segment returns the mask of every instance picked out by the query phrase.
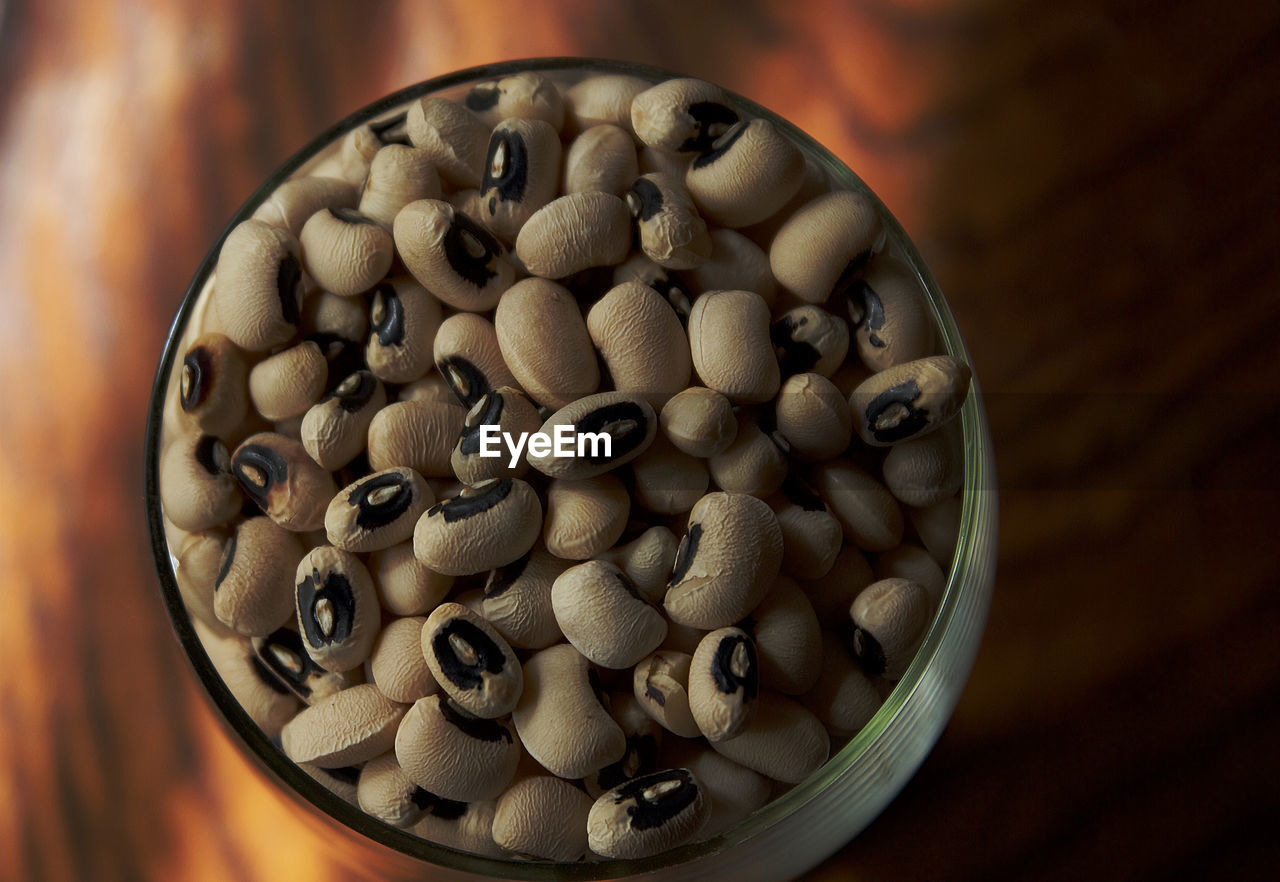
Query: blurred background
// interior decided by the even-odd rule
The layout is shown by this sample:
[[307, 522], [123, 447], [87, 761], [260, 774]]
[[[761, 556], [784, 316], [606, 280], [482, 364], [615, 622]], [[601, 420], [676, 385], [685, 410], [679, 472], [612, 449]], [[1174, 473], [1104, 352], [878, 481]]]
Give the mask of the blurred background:
[[716, 81], [784, 115], [828, 146], [877, 191], [916, 239], [953, 307], [987, 395], [1000, 472], [1001, 555], [987, 634], [969, 685], [941, 742], [897, 801], [861, 836], [813, 872], [812, 879], [1277, 878], [1280, 756], [1280, 444], [1280, 4], [1202, 0], [896, 0], [687, 2], [237, 2], [8, 0], [0, 16], [0, 489], [0, 878], [62, 880], [374, 879], [377, 861], [356, 866], [243, 759], [208, 709], [164, 615], [142, 511], [144, 412], [165, 334], [189, 279], [226, 220], [267, 174], [322, 128], [386, 92], [465, 65], [536, 55], [588, 55], [640, 61]]

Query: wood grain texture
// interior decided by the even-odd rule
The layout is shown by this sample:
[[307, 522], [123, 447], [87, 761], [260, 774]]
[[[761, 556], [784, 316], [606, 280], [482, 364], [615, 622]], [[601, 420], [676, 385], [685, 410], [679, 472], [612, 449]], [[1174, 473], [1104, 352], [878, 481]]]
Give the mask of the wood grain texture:
[[230, 880], [421, 878], [401, 862], [358, 859], [265, 783], [218, 726], [169, 631], [150, 560], [141, 505], [143, 415], [166, 328], [206, 247], [257, 183], [319, 129], [385, 92], [458, 67], [510, 57], [574, 53], [643, 61], [715, 80], [776, 110], [823, 141], [879, 192], [920, 244], [952, 304], [985, 390], [997, 448], [1002, 510], [1000, 570], [985, 642], [954, 719], [921, 771], [871, 829], [813, 872], [812, 879], [1275, 878], [1280, 728], [1278, 465], [1280, 284], [1280, 6], [1203, 0], [869, 0], [865, 2], [541, 2], [522, 10], [501, 0], [377, 3], [8, 2], [0, 7], [0, 481], [8, 501], [0, 522], [0, 858], [0, 877], [17, 879]]

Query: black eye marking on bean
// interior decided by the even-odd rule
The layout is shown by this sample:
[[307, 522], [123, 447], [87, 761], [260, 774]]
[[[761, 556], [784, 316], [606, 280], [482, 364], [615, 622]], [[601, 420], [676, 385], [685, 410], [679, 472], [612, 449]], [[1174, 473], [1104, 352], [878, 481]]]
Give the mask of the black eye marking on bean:
[[[744, 699], [754, 699], [758, 693], [758, 670], [756, 650], [751, 640], [741, 635], [731, 635], [722, 639], [716, 648], [712, 661], [711, 670], [714, 683], [718, 691], [725, 694], [732, 694], [742, 689]], [[732, 666], [735, 652], [738, 646], [745, 647], [747, 658], [747, 672], [740, 677], [733, 671]]]
[[277, 295], [280, 305], [282, 319], [288, 324], [296, 326], [300, 320], [300, 298], [296, 293], [302, 279], [302, 270], [298, 258], [290, 253], [283, 257], [277, 271], [276, 283]]
[[864, 671], [871, 676], [882, 674], [886, 668], [886, 659], [883, 648], [877, 639], [869, 631], [855, 626], [852, 636], [852, 650]]
[[200, 406], [206, 399], [213, 381], [213, 372], [212, 355], [206, 347], [198, 346], [189, 351], [183, 360], [183, 371], [188, 380], [182, 384], [181, 405], [184, 411], [190, 412]]
[[786, 499], [806, 511], [828, 511], [827, 507], [821, 497], [800, 478], [793, 473], [789, 473], [784, 481], [781, 489]]
[[747, 129], [746, 123], [739, 122], [729, 129], [726, 133], [716, 140], [703, 152], [693, 160], [691, 167], [697, 169], [705, 168], [727, 154]]
[[381, 145], [396, 144], [406, 146], [412, 146], [407, 134], [401, 129], [407, 120], [407, 111], [394, 115], [384, 120], [369, 123], [370, 129]]
[[770, 338], [776, 352], [782, 374], [786, 376], [808, 372], [816, 365], [820, 358], [820, 352], [807, 341], [795, 339], [795, 333], [809, 322], [806, 317], [784, 316], [770, 326]]
[[330, 397], [337, 397], [339, 408], [348, 413], [356, 413], [367, 404], [372, 397], [377, 387], [377, 380], [370, 371], [360, 370], [353, 373], [359, 377], [358, 385], [353, 391], [345, 395], [336, 395], [330, 392]]
[[[438, 630], [431, 640], [432, 651], [444, 674], [449, 681], [461, 689], [477, 689], [483, 684], [483, 673], [497, 674], [503, 671], [506, 660], [499, 646], [480, 628], [471, 622], [461, 618], [451, 620]], [[474, 664], [467, 664], [457, 656], [451, 641], [452, 636], [458, 637], [475, 652], [477, 659]]]
[[291, 694], [290, 690], [278, 680], [274, 672], [255, 654], [251, 654], [249, 658], [250, 665], [257, 679], [275, 693], [285, 695]]
[[[504, 250], [494, 237], [463, 212], [455, 212], [451, 223], [444, 235], [442, 245], [446, 258], [453, 269], [461, 278], [478, 288], [483, 288], [498, 274], [493, 265], [496, 257]], [[470, 243], [483, 251], [479, 257], [474, 255], [466, 237], [470, 237]]]
[[[271, 673], [292, 692], [305, 699], [310, 696], [312, 689], [307, 685], [307, 681], [319, 668], [306, 652], [300, 634], [289, 628], [280, 628], [264, 639], [256, 649], [256, 656]], [[295, 660], [298, 670], [291, 670], [279, 657], [278, 652], [286, 652]]]
[[874, 438], [878, 441], [891, 443], [909, 437], [925, 428], [929, 420], [927, 412], [914, 406], [921, 394], [918, 384], [913, 378], [892, 387], [874, 398], [865, 410], [866, 421]]
[[338, 220], [350, 225], [364, 225], [377, 226], [377, 222], [353, 209], [340, 207], [336, 208], [328, 208], [331, 215]]
[[215, 582], [215, 591], [220, 587], [229, 572], [235, 557], [239, 530], [239, 525], [232, 534], [224, 547], [218, 573]]
[[483, 407], [475, 425], [469, 427], [465, 427], [459, 441], [459, 450], [464, 456], [480, 453], [481, 431], [485, 425], [499, 425], [501, 416], [504, 409], [504, 398], [495, 391], [491, 391], [482, 396]]
[[[459, 355], [451, 355], [437, 361], [437, 367], [458, 400], [469, 409], [485, 394], [493, 389], [484, 373], [470, 361]], [[460, 375], [467, 388], [461, 388], [454, 374]]]
[[219, 463], [219, 448], [222, 448], [223, 458], [225, 458], [225, 447], [218, 437], [211, 435], [204, 435], [197, 442], [194, 452], [194, 457], [198, 464], [211, 476], [215, 476], [221, 473], [222, 469]]
[[697, 553], [700, 540], [703, 530], [701, 521], [690, 526], [688, 532], [682, 539], [679, 545], [672, 576], [668, 586], [674, 586], [683, 580], [687, 574]]
[[464, 106], [474, 112], [482, 112], [491, 109], [496, 106], [500, 98], [500, 91], [495, 83], [485, 83], [474, 86], [468, 93], [464, 99]]
[[665, 707], [665, 694], [660, 690], [653, 686], [648, 678], [646, 678], [645, 685], [645, 696], [661, 707]]
[[[340, 572], [330, 571], [322, 577], [319, 569], [313, 568], [310, 576], [304, 578], [297, 586], [298, 609], [306, 611], [300, 617], [307, 643], [318, 650], [327, 644], [340, 643], [349, 636], [353, 627], [355, 614], [353, 592], [346, 576]], [[316, 615], [316, 605], [321, 600], [328, 600], [333, 608], [333, 622], [331, 631], [327, 636], [323, 633]]]
[[532, 550], [516, 561], [503, 567], [491, 570], [484, 589], [484, 598], [496, 598], [505, 593], [522, 575], [532, 557]]
[[641, 222], [648, 221], [662, 210], [663, 198], [660, 189], [651, 181], [645, 178], [639, 178], [631, 184], [630, 193], [635, 195], [635, 209], [632, 214]]
[[479, 718], [461, 712], [452, 699], [446, 698], [440, 702], [441, 714], [446, 721], [473, 739], [486, 742], [496, 742], [503, 739], [510, 744], [513, 740], [511, 733], [507, 727], [495, 720]]
[[382, 283], [377, 286], [374, 293], [375, 308], [371, 311], [379, 317], [373, 324], [373, 329], [380, 345], [385, 346], [400, 345], [404, 340], [405, 324], [404, 307], [393, 286], [388, 283]]
[[[254, 444], [239, 448], [233, 460], [233, 471], [243, 491], [264, 510], [269, 506], [269, 499], [274, 488], [287, 482], [289, 469], [286, 460], [275, 451], [263, 445]], [[246, 467], [261, 474], [265, 481], [261, 486], [243, 473]]]
[[883, 329], [885, 320], [885, 314], [881, 298], [873, 288], [864, 280], [859, 280], [851, 290], [850, 296], [857, 299], [861, 307], [862, 319], [854, 328], [860, 328], [865, 326], [868, 330], [868, 340], [871, 345], [877, 348], [882, 348], [886, 345], [876, 332]]
[[[690, 772], [684, 769], [674, 769], [636, 778], [616, 789], [615, 804], [633, 801], [633, 805], [627, 808], [631, 829], [638, 831], [657, 828], [678, 815], [697, 799], [698, 787]], [[645, 798], [644, 792], [650, 788], [669, 781], [679, 781], [679, 786], [650, 800]]]
[[696, 125], [695, 132], [677, 147], [678, 152], [701, 152], [711, 148], [715, 140], [731, 126], [739, 122], [739, 115], [733, 110], [720, 102], [703, 101], [690, 104], [687, 109], [688, 115], [694, 119]]
[[600, 464], [614, 461], [638, 447], [647, 435], [648, 419], [640, 405], [631, 401], [621, 401], [591, 410], [578, 421], [577, 430], [578, 434], [607, 432], [612, 423], [633, 422], [636, 426], [620, 436], [612, 434], [611, 456], [603, 456], [604, 446], [593, 446], [588, 453], [581, 458], [593, 464]]
[[[527, 184], [528, 168], [528, 152], [523, 138], [519, 133], [507, 130], [495, 132], [491, 138], [485, 162], [485, 169], [480, 192], [486, 192], [493, 188], [497, 188], [497, 195], [502, 201], [519, 203], [523, 200]], [[493, 166], [496, 154], [505, 145], [506, 154], [502, 168], [495, 177]]]
[[[393, 472], [375, 476], [357, 486], [348, 496], [348, 503], [359, 508], [355, 520], [356, 526], [363, 530], [374, 530], [385, 526], [394, 522], [410, 508], [415, 496], [412, 486], [402, 475]], [[370, 502], [370, 497], [374, 492], [388, 487], [397, 487], [397, 491], [386, 501], [379, 503]]]
[[476, 495], [454, 497], [435, 504], [428, 511], [428, 516], [443, 514], [446, 523], [453, 523], [477, 515], [494, 507], [510, 494], [513, 485], [511, 478], [504, 478], [496, 481]]
[[[833, 284], [828, 300], [850, 291], [856, 282], [861, 281], [860, 276], [873, 254], [873, 249], [869, 247], [851, 258]], [[855, 326], [861, 321], [861, 317], [853, 315], [852, 310], [856, 304], [851, 297], [850, 304], [850, 319]]]

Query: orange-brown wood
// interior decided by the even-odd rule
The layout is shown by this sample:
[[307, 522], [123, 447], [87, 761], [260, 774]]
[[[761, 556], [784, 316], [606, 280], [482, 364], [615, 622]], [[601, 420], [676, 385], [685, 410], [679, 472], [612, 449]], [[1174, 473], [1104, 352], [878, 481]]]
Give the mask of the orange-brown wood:
[[1002, 507], [1000, 571], [987, 634], [970, 684], [940, 744], [899, 798], [867, 832], [812, 873], [813, 879], [1273, 878], [1280, 866], [1274, 834], [1280, 729], [1278, 462], [1280, 351], [1280, 7], [1262, 2], [933, 0], [652, 2], [208, 3], [9, 0], [0, 6], [0, 480], [0, 820], [0, 877], [18, 879], [231, 880], [422, 878], [398, 860], [383, 866], [327, 835], [258, 775], [219, 726], [170, 632], [150, 558], [142, 509], [143, 416], [165, 332], [191, 275], [226, 220], [265, 175], [324, 126], [385, 92], [461, 66], [512, 57], [573, 53], [643, 61], [717, 81], [778, 111], [824, 142], [877, 190], [919, 242], [952, 304], [986, 393], [997, 449]]

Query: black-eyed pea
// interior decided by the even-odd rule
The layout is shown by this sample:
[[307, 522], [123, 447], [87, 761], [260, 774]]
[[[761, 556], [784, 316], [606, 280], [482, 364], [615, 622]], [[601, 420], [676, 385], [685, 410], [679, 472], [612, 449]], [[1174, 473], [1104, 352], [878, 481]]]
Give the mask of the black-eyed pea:
[[732, 290], [708, 292], [694, 302], [687, 325], [693, 366], [698, 376], [706, 386], [719, 392], [735, 403], [759, 403], [773, 398], [780, 385], [780, 372], [769, 335], [770, 317], [769, 308], [758, 294], [749, 291]]
[[729, 399], [712, 389], [694, 386], [678, 393], [662, 407], [660, 421], [665, 436], [679, 449], [693, 456], [707, 458], [720, 453], [732, 443], [737, 433], [737, 421]]
[[187, 534], [171, 546], [176, 548], [174, 574], [178, 588], [187, 609], [191, 615], [216, 632], [226, 630], [226, 626], [220, 621], [214, 612], [214, 595], [228, 534], [220, 529]]
[[[761, 222], [742, 228], [741, 232], [768, 252], [779, 229], [799, 210], [817, 197], [831, 192], [832, 179], [825, 166], [810, 158], [805, 158], [802, 181], [795, 194], [783, 207]], [[778, 296], [780, 309], [774, 310], [776, 315], [803, 302], [786, 288], [779, 286]]]
[[372, 684], [359, 684], [340, 691], [298, 713], [281, 731], [281, 744], [285, 754], [296, 763], [312, 763], [322, 768], [333, 769], [371, 760], [391, 750], [395, 742], [397, 729], [407, 709], [404, 705], [391, 701]]
[[907, 508], [907, 515], [914, 530], [929, 553], [944, 570], [949, 570], [958, 539], [962, 509], [962, 499], [957, 495], [923, 508]]
[[286, 626], [278, 629], [265, 637], [253, 638], [252, 642], [257, 661], [291, 692], [308, 705], [321, 701], [338, 691], [360, 682], [358, 671], [332, 672], [320, 667], [306, 652], [302, 637], [291, 622]]
[[523, 687], [523, 676], [520, 663], [511, 648], [492, 626], [479, 615], [459, 603], [447, 602], [438, 606], [427, 619], [421, 631], [421, 650], [432, 675], [443, 690], [463, 709], [476, 717], [491, 719], [505, 715], [514, 708]]
[[546, 769], [559, 777], [573, 779], [582, 778], [622, 758], [626, 751], [626, 736], [603, 704], [596, 674], [589, 661], [570, 644], [558, 644], [534, 654], [524, 665], [524, 691], [511, 717], [526, 751]]
[[882, 704], [882, 699], [875, 685], [848, 653], [838, 636], [829, 632], [823, 634], [821, 673], [812, 688], [799, 697], [800, 701], [817, 716], [834, 736], [842, 738], [854, 735], [868, 723]]
[[363, 664], [369, 657], [380, 627], [380, 612], [372, 579], [365, 565], [354, 554], [329, 546], [317, 546], [308, 552], [297, 566], [295, 576], [295, 605], [298, 624], [308, 654], [316, 664], [329, 671], [344, 672]]
[[300, 416], [319, 400], [324, 393], [328, 377], [328, 363], [318, 344], [313, 341], [304, 340], [296, 345], [268, 357], [254, 366], [249, 372], [248, 385], [250, 399], [260, 415], [269, 420], [280, 421]]
[[692, 656], [688, 673], [688, 705], [699, 734], [714, 742], [734, 737], [744, 728], [752, 712], [760, 687], [761, 668], [755, 643], [747, 632], [737, 627], [727, 627], [710, 632], [703, 637]]
[[947, 576], [938, 563], [925, 549], [915, 544], [905, 542], [893, 549], [875, 556], [873, 566], [876, 580], [898, 577], [908, 579], [922, 585], [929, 596], [931, 609], [937, 610], [940, 604], [946, 588]]
[[707, 460], [710, 476], [719, 488], [728, 492], [744, 493], [764, 499], [778, 491], [787, 476], [788, 466], [786, 442], [766, 424], [762, 425], [756, 415], [742, 408], [736, 415], [737, 427], [733, 441], [722, 451]]
[[707, 492], [710, 479], [707, 461], [690, 455], [678, 449], [666, 439], [665, 435], [659, 434], [644, 454], [631, 463], [634, 484], [633, 495], [636, 503], [651, 512], [667, 515], [681, 514], [689, 511]]
[[418, 822], [436, 797], [411, 780], [401, 768], [394, 752], [389, 752], [367, 762], [360, 770], [357, 787], [357, 802], [364, 812], [394, 827], [407, 828]]
[[325, 512], [337, 489], [331, 474], [312, 459], [301, 442], [276, 433], [259, 433], [249, 437], [237, 447], [231, 459], [231, 470], [243, 491], [276, 523], [288, 530], [303, 532], [319, 529], [323, 526]]
[[587, 851], [587, 819], [592, 807], [592, 798], [568, 781], [549, 775], [539, 775], [517, 781], [498, 798], [492, 829], [495, 843], [509, 852], [534, 859], [571, 862], [581, 859]]
[[639, 242], [643, 253], [662, 267], [677, 270], [689, 270], [707, 261], [711, 256], [713, 245], [706, 224], [679, 179], [662, 173], [651, 173], [635, 178], [626, 195], [626, 203], [639, 233]]
[[441, 195], [441, 184], [429, 151], [399, 144], [390, 144], [381, 148], [373, 159], [360, 196], [358, 211], [386, 229], [391, 230], [396, 215], [408, 203], [422, 199], [438, 199]]
[[881, 256], [873, 260], [862, 277], [853, 281], [842, 293], [856, 347], [863, 362], [873, 371], [880, 371], [892, 366], [928, 356], [935, 351], [933, 322], [929, 313], [927, 301], [918, 276], [905, 265], [896, 260]]
[[522, 556], [532, 548], [542, 529], [542, 508], [537, 495], [530, 485], [515, 477], [488, 480], [465, 488], [460, 495], [443, 500], [430, 508], [419, 520], [414, 532], [414, 551], [419, 560], [434, 571], [455, 576], [475, 574], [506, 565]]
[[897, 502], [887, 489], [869, 473], [847, 461], [829, 461], [814, 472], [817, 489], [843, 528], [846, 540], [863, 550], [874, 552], [890, 550], [901, 541], [904, 527], [903, 513]]
[[211, 662], [232, 696], [268, 738], [275, 738], [300, 709], [298, 699], [280, 684], [270, 673], [262, 667], [254, 653], [251, 641], [239, 635], [216, 633], [197, 620], [195, 627]]
[[761, 500], [746, 494], [715, 492], [708, 494], [693, 507], [688, 520], [688, 531], [682, 539], [664, 603], [665, 610], [673, 622], [709, 630], [738, 622], [756, 607], [772, 586], [780, 568], [782, 553], [782, 537], [772, 510]]
[[564, 99], [555, 82], [532, 72], [522, 72], [494, 81], [481, 83], [472, 87], [462, 102], [466, 108], [491, 124], [511, 118], [543, 120], [557, 131], [562, 127], [565, 113]]
[[638, 282], [653, 289], [672, 307], [683, 326], [687, 320], [692, 307], [692, 299], [681, 278], [672, 271], [658, 265], [642, 252], [634, 250], [629, 257], [614, 268], [612, 275], [612, 285], [616, 286], [631, 282]]
[[491, 571], [484, 587], [481, 614], [510, 645], [523, 649], [542, 649], [563, 639], [563, 634], [556, 620], [551, 601], [552, 586], [556, 578], [571, 566], [573, 562], [554, 556], [538, 543], [530, 552], [510, 564]]
[[415, 101], [407, 110], [406, 131], [414, 147], [425, 151], [443, 179], [457, 187], [466, 188], [477, 188], [481, 180], [490, 131], [490, 127], [462, 105], [440, 97], [428, 96]]
[[667, 153], [706, 151], [740, 119], [733, 107], [728, 93], [720, 87], [708, 82], [691, 78], [674, 78], [652, 86], [634, 96], [630, 110], [632, 129], [642, 143]]
[[584, 132], [601, 125], [612, 125], [621, 127], [631, 134], [631, 105], [635, 96], [649, 88], [653, 84], [638, 77], [613, 74], [603, 74], [586, 78], [564, 90], [564, 96], [566, 117], [565, 128], [567, 132]]
[[239, 224], [228, 234], [219, 253], [212, 298], [220, 324], [227, 337], [238, 346], [252, 352], [265, 352], [290, 341], [298, 330], [305, 287], [299, 239], [287, 231], [258, 220], [250, 219]]
[[588, 839], [591, 850], [606, 857], [636, 859], [660, 853], [691, 840], [710, 816], [711, 804], [698, 781], [688, 769], [672, 769], [636, 778], [605, 793], [592, 806], [587, 823]]
[[344, 297], [324, 291], [318, 291], [308, 297], [303, 305], [301, 323], [304, 332], [314, 335], [324, 335], [354, 342], [364, 340], [368, 326], [367, 306], [362, 298]]
[[351, 374], [337, 384], [332, 393], [310, 408], [305, 414], [299, 429], [300, 439], [306, 451], [317, 464], [329, 471], [335, 471], [347, 465], [365, 450], [368, 428], [374, 417], [386, 404], [386, 392], [382, 383], [370, 371], [362, 370]]
[[614, 565], [601, 560], [591, 560], [568, 569], [554, 580], [551, 595], [552, 607], [558, 624], [567, 639], [586, 658], [602, 667], [617, 670], [632, 666], [656, 649], [666, 636], [666, 622], [659, 610], [638, 594], [624, 573]]
[[[829, 378], [844, 364], [849, 347], [849, 327], [843, 319], [813, 304], [805, 304], [786, 311], [771, 327], [770, 333], [782, 374], [786, 376], [807, 372], [813, 372]], [[847, 397], [850, 388], [842, 393]]]
[[502, 244], [470, 217], [444, 201], [425, 199], [409, 203], [397, 214], [393, 225], [395, 246], [409, 272], [434, 295], [449, 306], [465, 311], [484, 311], [493, 308], [516, 276], [516, 269]]
[[365, 357], [369, 370], [382, 381], [390, 383], [406, 383], [419, 379], [433, 367], [433, 349], [434, 339], [442, 321], [441, 303], [411, 277], [399, 276], [378, 284], [374, 290], [370, 312], [370, 334], [365, 349]]
[[754, 710], [744, 729], [733, 738], [711, 743], [712, 748], [729, 759], [776, 781], [792, 784], [802, 781], [821, 766], [828, 758], [830, 747], [829, 735], [819, 718], [793, 698], [767, 690], [760, 693]]
[[369, 124], [364, 124], [348, 132], [340, 144], [337, 156], [327, 161], [322, 161], [315, 170], [319, 174], [327, 176], [336, 176], [355, 186], [360, 186], [366, 178], [372, 158], [383, 145]]
[[778, 521], [783, 538], [783, 555], [782, 570], [794, 578], [802, 580], [820, 579], [832, 569], [843, 544], [843, 530], [820, 497], [797, 476], [789, 475], [779, 493], [768, 500]]
[[397, 466], [410, 467], [424, 477], [447, 477], [453, 474], [450, 463], [452, 447], [461, 431], [465, 414], [462, 408], [452, 403], [426, 400], [394, 402], [379, 410], [370, 422], [367, 437], [367, 450], [370, 468], [379, 471]]
[[651, 603], [661, 604], [674, 563], [679, 541], [671, 530], [664, 526], [656, 525], [648, 529], [634, 540], [601, 553], [599, 557], [619, 567], [628, 577], [639, 594]]
[[628, 253], [631, 242], [631, 227], [627, 204], [613, 193], [596, 191], [570, 193], [551, 200], [531, 214], [520, 229], [515, 244], [515, 254], [528, 272], [535, 276], [555, 279], [564, 278], [594, 267], [606, 267], [620, 262]]
[[240, 522], [224, 547], [213, 596], [213, 610], [218, 619], [233, 630], [246, 636], [267, 636], [288, 621], [292, 613], [293, 576], [305, 550], [297, 536], [264, 517], [252, 517]]
[[763, 249], [738, 231], [724, 228], [716, 228], [709, 231], [712, 248], [710, 258], [691, 269], [687, 274], [693, 290], [699, 294], [714, 290], [748, 290], [759, 294], [772, 310], [777, 297], [777, 286], [770, 269], [768, 256]]
[[[486, 392], [464, 416], [463, 428], [451, 455], [452, 472], [463, 482], [473, 484], [489, 478], [522, 476], [528, 471], [528, 463], [521, 455], [512, 466], [510, 448], [501, 441], [503, 432], [514, 438], [536, 432], [543, 421], [538, 410], [522, 393], [510, 386]], [[486, 455], [494, 450], [498, 449], [498, 455]]]
[[959, 426], [953, 421], [934, 432], [895, 445], [889, 449], [882, 466], [882, 473], [886, 486], [895, 497], [908, 506], [920, 508], [931, 506], [956, 495], [963, 483], [964, 469]]
[[553, 479], [546, 489], [546, 514], [543, 526], [543, 541], [548, 551], [555, 556], [571, 560], [584, 561], [612, 547], [623, 534], [628, 520], [631, 500], [623, 483], [617, 476], [608, 473], [584, 479]]
[[643, 395], [655, 409], [660, 409], [674, 396], [688, 386], [692, 364], [689, 345], [678, 315], [665, 298], [652, 288], [639, 282], [625, 282], [610, 289], [587, 313], [586, 326], [591, 340], [604, 363], [617, 391]]
[[509, 854], [495, 843], [492, 836], [492, 827], [496, 809], [496, 800], [467, 803], [449, 800], [439, 800], [412, 829], [413, 833], [421, 838], [459, 851], [497, 858], [510, 858]]
[[[305, 337], [305, 342], [314, 343], [319, 349], [327, 364], [327, 378], [324, 389], [325, 394], [331, 393], [341, 382], [353, 373], [366, 368], [363, 352], [362, 341], [327, 332], [318, 332]], [[363, 298], [350, 298], [354, 300], [360, 300], [363, 304]]]
[[[576, 433], [575, 456], [556, 456], [554, 445], [530, 450], [527, 455], [528, 462], [537, 470], [554, 478], [581, 479], [595, 477], [627, 463], [641, 455], [653, 441], [658, 428], [657, 414], [644, 397], [634, 393], [604, 392], [579, 398], [556, 411], [543, 424], [539, 431], [553, 441], [569, 427]], [[567, 443], [574, 441], [570, 431]]]
[[846, 400], [830, 380], [818, 373], [801, 373], [789, 377], [781, 386], [775, 404], [775, 418], [778, 432], [788, 442], [791, 452], [798, 457], [811, 460], [819, 460], [837, 456], [847, 447], [852, 436], [852, 418]]
[[931, 616], [931, 608], [928, 595], [923, 586], [907, 579], [891, 578], [872, 583], [861, 591], [850, 606], [849, 615], [853, 623], [852, 648], [864, 671], [871, 675], [882, 675], [891, 680], [898, 680], [908, 667], [927, 631]]
[[406, 714], [395, 737], [395, 754], [406, 775], [429, 792], [443, 798], [467, 803], [492, 799], [498, 796], [512, 779], [521, 755], [521, 744], [510, 724], [499, 720], [476, 717], [465, 710], [443, 692], [417, 700]]
[[438, 370], [453, 391], [457, 401], [467, 408], [472, 407], [486, 392], [506, 386], [519, 387], [517, 382], [504, 360], [494, 325], [483, 317], [470, 313], [459, 313], [446, 318], [437, 331], [433, 348], [433, 357]]
[[186, 435], [169, 442], [162, 455], [159, 469], [161, 505], [165, 517], [180, 529], [196, 532], [226, 524], [238, 514], [244, 503], [244, 498], [230, 469], [230, 458], [225, 444], [214, 435]]
[[409, 541], [370, 554], [368, 564], [381, 605], [390, 613], [400, 616], [413, 616], [429, 612], [448, 594], [454, 583], [454, 577], [438, 573], [418, 561], [413, 550], [413, 543]]
[[336, 178], [320, 176], [308, 176], [287, 181], [278, 186], [267, 199], [255, 211], [252, 217], [285, 230], [295, 237], [299, 236], [306, 221], [316, 212], [328, 208], [355, 208], [359, 199], [359, 190], [349, 182]]
[[609, 697], [610, 713], [622, 730], [626, 738], [627, 750], [621, 759], [602, 768], [583, 780], [587, 793], [594, 799], [609, 790], [625, 782], [657, 770], [659, 750], [662, 744], [663, 727], [647, 712], [631, 691], [611, 693]]
[[560, 173], [561, 148], [556, 129], [543, 120], [508, 118], [497, 124], [490, 137], [480, 189], [482, 198], [481, 221], [489, 231], [504, 241], [514, 242], [520, 229], [533, 213], [556, 197]]
[[248, 409], [247, 380], [249, 367], [244, 352], [224, 335], [210, 332], [192, 342], [184, 355], [180, 378], [180, 407], [200, 432], [212, 435], [225, 436], [234, 431], [244, 422]]
[[520, 385], [532, 400], [542, 406], [557, 409], [596, 391], [600, 378], [594, 349], [580, 310], [572, 294], [563, 286], [548, 280], [534, 277], [517, 282], [504, 294], [494, 314], [494, 328], [503, 360]]
[[639, 174], [635, 144], [628, 132], [617, 125], [601, 124], [585, 130], [572, 141], [564, 156], [563, 189], [566, 194], [597, 191], [621, 197]]
[[326, 511], [325, 528], [328, 541], [338, 548], [353, 552], [368, 552], [384, 549], [411, 539], [418, 518], [436, 499], [424, 480], [417, 472], [405, 467], [392, 467], [362, 478], [337, 493]]
[[695, 741], [678, 741], [663, 758], [668, 764], [689, 769], [698, 781], [711, 803], [711, 816], [695, 836], [695, 841], [707, 841], [734, 826], [770, 800], [772, 783], [769, 779], [727, 758]]
[[843, 545], [836, 556], [835, 562], [826, 574], [815, 579], [802, 581], [801, 585], [821, 622], [841, 622], [847, 614], [848, 608], [859, 592], [877, 578], [862, 552], [854, 545]]
[[343, 296], [354, 296], [369, 289], [386, 274], [391, 265], [395, 250], [391, 235], [374, 220], [356, 211], [341, 208], [319, 210], [305, 224], [299, 237], [307, 271], [324, 290]]
[[801, 187], [805, 174], [805, 159], [795, 144], [764, 118], [736, 123], [695, 158], [685, 174], [684, 183], [703, 217], [710, 222], [727, 227], [743, 227], [760, 222], [782, 209]]
[[944, 424], [957, 414], [969, 390], [971, 372], [968, 365], [950, 356], [931, 356], [898, 364], [872, 375], [853, 390], [849, 402], [857, 432], [864, 442], [873, 446], [889, 446], [930, 432]]
[[643, 710], [666, 729], [676, 735], [687, 738], [696, 738], [702, 734], [690, 708], [689, 682], [692, 657], [688, 654], [669, 650], [661, 650], [637, 662], [633, 672], [633, 695]]
[[806, 594], [790, 577], [780, 575], [773, 588], [745, 622], [755, 641], [762, 687], [791, 695], [798, 695], [811, 688], [820, 674], [822, 642], [818, 618]]
[[778, 230], [769, 249], [771, 269], [777, 281], [796, 296], [809, 303], [822, 304], [834, 293], [846, 287], [865, 266], [879, 244], [882, 235], [880, 218], [871, 199], [861, 193], [850, 191], [824, 193], [797, 210]]

